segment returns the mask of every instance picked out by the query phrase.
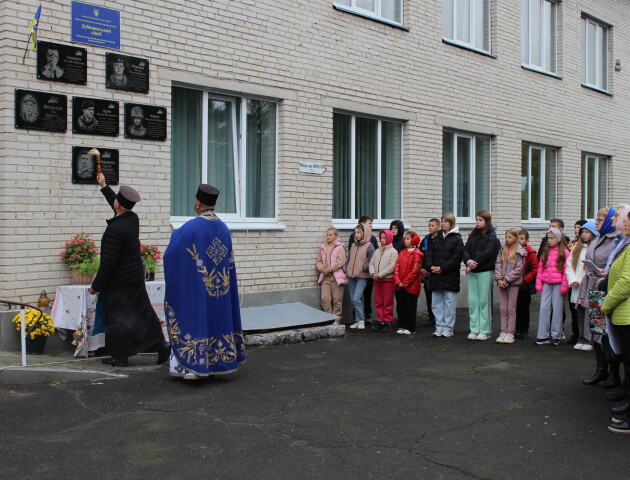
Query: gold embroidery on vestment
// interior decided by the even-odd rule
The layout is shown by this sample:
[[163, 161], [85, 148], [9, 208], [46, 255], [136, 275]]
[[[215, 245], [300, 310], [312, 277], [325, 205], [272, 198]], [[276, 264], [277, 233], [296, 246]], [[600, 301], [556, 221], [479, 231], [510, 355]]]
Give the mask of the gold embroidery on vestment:
[[[229, 293], [230, 287], [230, 278], [228, 268], [224, 267], [220, 270], [213, 268], [209, 273], [202, 259], [200, 258], [195, 244], [193, 244], [191, 249], [186, 249], [195, 261], [197, 271], [203, 275], [202, 280], [208, 294], [212, 297], [218, 298]], [[222, 246], [226, 253], [227, 255], [227, 248]]]

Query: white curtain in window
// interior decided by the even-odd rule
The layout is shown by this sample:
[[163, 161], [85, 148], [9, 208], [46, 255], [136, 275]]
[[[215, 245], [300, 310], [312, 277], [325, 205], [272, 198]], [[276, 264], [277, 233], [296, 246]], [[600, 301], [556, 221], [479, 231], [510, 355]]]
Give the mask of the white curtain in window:
[[381, 17], [390, 20], [400, 23], [402, 22], [402, 0], [381, 0]]
[[401, 204], [400, 199], [402, 198], [401, 183], [402, 133], [402, 124], [393, 122], [382, 121], [381, 150], [381, 217], [384, 218], [396, 219], [401, 217]]
[[454, 206], [453, 202], [454, 194], [454, 171], [453, 167], [454, 163], [454, 141], [455, 135], [451, 132], [445, 132], [443, 139], [443, 176], [442, 181], [443, 213], [448, 212], [454, 212]]
[[235, 171], [234, 130], [234, 103], [227, 101], [210, 99], [208, 100], [207, 143], [207, 183], [216, 186], [221, 192], [217, 202], [217, 211], [224, 213], [236, 213]]
[[344, 219], [354, 218], [354, 214], [351, 211], [351, 145], [351, 132], [352, 116], [336, 113], [333, 116], [333, 218]]
[[202, 91], [175, 87], [172, 90], [172, 100], [171, 171], [171, 213], [175, 216], [195, 216], [193, 203], [201, 175], [202, 139], [201, 130], [201, 123]]
[[367, 215], [373, 218], [379, 218], [377, 207], [377, 136], [378, 120], [370, 119], [360, 117], [356, 117], [355, 126], [356, 135], [355, 140], [355, 194], [356, 216], [360, 216]]
[[529, 170], [530, 166], [529, 155], [529, 146], [523, 144], [522, 147], [521, 176], [521, 220], [527, 220], [530, 218], [529, 209], [530, 204], [529, 187]]
[[556, 218], [557, 181], [557, 156], [556, 149], [550, 147], [544, 148], [545, 164], [544, 194], [545, 212], [545, 219]]
[[266, 218], [275, 218], [276, 172], [275, 168], [276, 154], [276, 103], [252, 99], [247, 99], [246, 124], [247, 128], [246, 137], [246, 213], [247, 217]]
[[490, 169], [491, 147], [491, 142], [490, 138], [484, 137], [475, 137], [475, 199], [475, 211], [486, 209], [490, 209]]

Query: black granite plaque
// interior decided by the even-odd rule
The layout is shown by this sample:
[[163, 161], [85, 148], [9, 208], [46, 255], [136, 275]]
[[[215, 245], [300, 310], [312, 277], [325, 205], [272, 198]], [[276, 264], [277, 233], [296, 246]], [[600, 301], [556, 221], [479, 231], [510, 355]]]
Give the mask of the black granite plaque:
[[106, 53], [106, 88], [142, 93], [149, 93], [149, 59], [121, 55], [114, 53]]
[[67, 128], [67, 96], [50, 93], [15, 89], [15, 128], [26, 129], [41, 130], [55, 132], [66, 132]]
[[151, 140], [165, 141], [167, 133], [167, 108], [163, 107], [131, 103], [125, 103], [125, 126], [124, 137], [129, 138]]
[[49, 42], [37, 41], [37, 79], [74, 84], [87, 85], [87, 50], [76, 46], [59, 44]]
[[72, 148], [72, 183], [79, 184], [98, 184], [96, 177], [96, 158], [88, 153], [91, 148], [96, 148], [100, 151], [101, 157], [101, 169], [106, 181], [107, 185], [118, 185], [119, 181], [119, 151], [116, 149], [111, 149], [102, 147], [82, 146], [76, 146]]
[[119, 136], [119, 105], [117, 101], [111, 100], [106, 100], [82, 97], [73, 97], [72, 102], [72, 117], [73, 133], [98, 135], [105, 136]]

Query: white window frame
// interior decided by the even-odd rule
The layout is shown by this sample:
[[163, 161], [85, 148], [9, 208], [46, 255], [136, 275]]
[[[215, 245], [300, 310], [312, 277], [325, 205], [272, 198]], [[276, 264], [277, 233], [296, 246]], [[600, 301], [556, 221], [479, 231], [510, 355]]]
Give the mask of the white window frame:
[[350, 168], [350, 207], [351, 213], [356, 216], [350, 219], [334, 218], [332, 220], [334, 226], [342, 229], [351, 229], [357, 225], [359, 216], [356, 211], [356, 120], [358, 117], [371, 119], [377, 121], [377, 161], [376, 165], [377, 177], [376, 183], [377, 187], [377, 214], [373, 220], [373, 224], [374, 228], [388, 227], [393, 219], [382, 218], [382, 194], [381, 190], [382, 182], [382, 124], [384, 121], [402, 124], [400, 134], [401, 150], [400, 167], [401, 171], [400, 180], [400, 190], [401, 194], [400, 203], [401, 216], [404, 206], [403, 177], [402, 172], [404, 172], [404, 125], [400, 122], [373, 117], [366, 115], [360, 115], [344, 112], [337, 112], [351, 117], [351, 124], [350, 145], [351, 149], [350, 158], [351, 163]]
[[[457, 25], [458, 4], [457, 0], [443, 0], [443, 38], [458, 45], [474, 50], [490, 54], [492, 45], [491, 42], [490, 0], [487, 1], [482, 18], [477, 18], [477, 9], [473, 7], [476, 2], [484, 4], [486, 0], [468, 0], [468, 17], [471, 43], [458, 38]], [[482, 39], [482, 45], [477, 45], [476, 40], [478, 28], [482, 30], [482, 38], [487, 36], [488, 40], [488, 49], [484, 48]], [[487, 21], [488, 31], [484, 33], [484, 16], [487, 16]], [[448, 12], [452, 13], [448, 19]]]
[[387, 23], [402, 26], [403, 24], [403, 15], [404, 11], [403, 4], [405, 0], [401, 0], [400, 5], [400, 22], [395, 20], [384, 17], [380, 14], [382, 5], [385, 2], [394, 0], [375, 0], [375, 11], [371, 11], [357, 6], [358, 0], [348, 0], [344, 1], [338, 0], [333, 2], [333, 6], [339, 9], [358, 13], [363, 16]]
[[[592, 18], [587, 16], [582, 16], [582, 61], [583, 65], [582, 72], [582, 79], [583, 85], [595, 88], [606, 92], [608, 91], [609, 69], [609, 26]], [[589, 77], [591, 72], [589, 70], [589, 43], [591, 39], [588, 34], [589, 30], [588, 25], [594, 25], [597, 33], [594, 40], [595, 44], [595, 76], [596, 84], [589, 83]], [[606, 58], [602, 58], [601, 32], [604, 32], [606, 43]]]
[[[475, 196], [477, 189], [476, 181], [477, 149], [477, 138], [484, 138], [490, 142], [488, 165], [488, 209], [491, 209], [492, 189], [492, 137], [485, 135], [477, 135], [469, 133], [463, 133], [450, 130], [445, 130], [444, 134], [448, 133], [453, 134], [452, 168], [453, 174], [453, 196], [452, 200], [453, 208], [453, 212], [459, 224], [474, 224], [476, 220], [476, 212], [482, 208], [477, 205]], [[466, 217], [462, 216], [458, 210], [457, 204], [458, 194], [458, 180], [457, 165], [458, 143], [458, 138], [466, 138], [471, 140], [470, 148], [471, 152], [471, 156], [469, 160], [469, 171], [470, 185], [468, 202], [471, 215]]]
[[[554, 201], [554, 217], [557, 213], [558, 189], [558, 149], [554, 147], [532, 144], [525, 142], [525, 144], [528, 148], [528, 177], [527, 181], [528, 185], [528, 204], [527, 219], [521, 219], [522, 223], [542, 224], [547, 222], [551, 219], [544, 218], [547, 208], [547, 203], [545, 197], [545, 182], [547, 175], [547, 162], [546, 156], [548, 147], [554, 149], [555, 153], [555, 169], [554, 173], [555, 177], [556, 191]], [[541, 176], [540, 180], [541, 184], [540, 193], [540, 209], [542, 217], [531, 217], [532, 191], [532, 163], [531, 158], [533, 149], [541, 151]]]
[[[522, 0], [522, 30], [523, 36], [522, 40], [523, 44], [522, 49], [522, 66], [545, 73], [557, 74], [558, 23], [557, 25], [558, 11], [558, 2], [553, 0]], [[540, 30], [541, 34], [540, 43], [540, 50], [541, 65], [532, 63], [532, 31], [531, 24], [532, 12], [535, 8], [539, 8], [539, 14], [541, 21]], [[544, 10], [546, 4], [550, 4], [552, 9], [551, 14], [555, 16], [554, 22], [556, 26], [555, 32], [553, 32], [554, 38], [549, 38], [549, 33], [551, 18], [546, 18]], [[552, 41], [555, 49], [552, 55], [553, 65], [550, 65], [549, 69], [545, 66], [547, 62], [547, 47]]]
[[[228, 96], [216, 93], [211, 90], [202, 90], [202, 120], [201, 137], [202, 147], [201, 176], [200, 183], [208, 183], [208, 103], [211, 99], [232, 103], [233, 142], [234, 148], [233, 155], [234, 181], [236, 213], [218, 212], [222, 220], [233, 230], [283, 230], [287, 227], [278, 221], [279, 198], [278, 191], [278, 143], [279, 107], [278, 102], [244, 95]], [[247, 112], [247, 103], [249, 99], [267, 101], [276, 104], [275, 149], [274, 188], [274, 208], [275, 216], [270, 218], [258, 217], [247, 217], [245, 211], [246, 207], [247, 157], [247, 138], [246, 134]], [[194, 217], [182, 216], [171, 216], [170, 220], [173, 228], [177, 229]], [[240, 123], [237, 123], [237, 108], [239, 109]], [[191, 202], [195, 201], [191, 197]]]
[[[599, 209], [604, 207], [608, 204], [609, 184], [609, 177], [610, 161], [609, 157], [595, 154], [583, 153], [582, 160], [582, 177], [583, 181], [582, 186], [588, 188], [589, 181], [588, 170], [588, 161], [593, 159], [594, 163], [595, 178], [593, 183], [594, 187], [594, 197], [596, 204], [593, 209], [595, 215], [591, 218], [586, 218], [593, 221]], [[606, 199], [603, 205], [599, 204], [599, 196], [600, 174], [599, 172], [600, 162], [604, 162], [606, 165]], [[588, 211], [588, 191], [582, 191], [582, 214], [585, 219]]]

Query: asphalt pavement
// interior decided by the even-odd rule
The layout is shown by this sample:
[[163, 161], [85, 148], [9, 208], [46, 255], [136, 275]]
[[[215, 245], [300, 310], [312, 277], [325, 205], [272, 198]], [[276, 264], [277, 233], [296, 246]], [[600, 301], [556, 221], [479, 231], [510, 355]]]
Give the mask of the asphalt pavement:
[[[57, 380], [31, 385], [0, 385], [0, 479], [412, 479], [625, 479], [630, 478], [630, 437], [607, 432], [611, 403], [604, 398], [604, 388], [582, 386], [581, 379], [594, 373], [594, 353], [577, 351], [565, 344], [556, 347], [534, 345], [532, 338], [507, 345], [485, 342], [467, 340], [467, 311], [459, 310], [454, 338], [432, 338], [430, 328], [421, 328], [415, 337], [351, 330], [343, 337], [296, 344], [249, 348], [247, 362], [235, 374], [192, 383], [169, 377], [166, 365], [154, 366], [155, 354], [133, 357], [128, 368], [106, 368], [122, 377], [76, 381]], [[91, 359], [91, 367], [97, 368], [98, 359]]]

